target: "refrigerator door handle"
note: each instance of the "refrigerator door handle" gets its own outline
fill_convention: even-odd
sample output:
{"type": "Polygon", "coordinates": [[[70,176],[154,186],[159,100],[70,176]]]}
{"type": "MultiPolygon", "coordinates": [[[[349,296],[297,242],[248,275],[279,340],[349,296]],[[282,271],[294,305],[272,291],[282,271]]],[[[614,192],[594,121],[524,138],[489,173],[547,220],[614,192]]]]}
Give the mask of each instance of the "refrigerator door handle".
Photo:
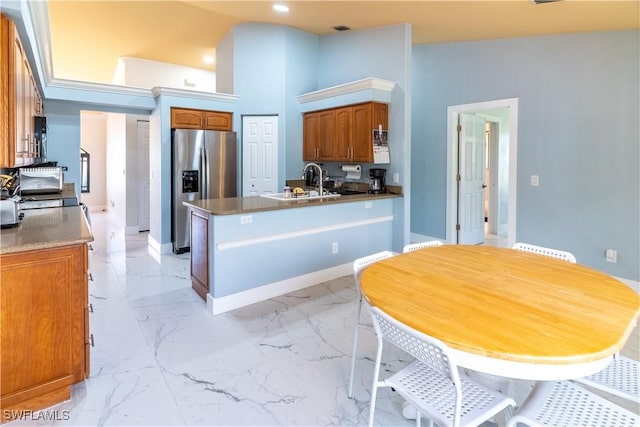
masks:
{"type": "Polygon", "coordinates": [[[207,187],[205,175],[206,167],[206,156],[205,149],[201,147],[200,154],[200,178],[199,176],[200,182],[200,199],[205,199],[206,191],[206,185],[207,187]]]}
{"type": "Polygon", "coordinates": [[[210,164],[209,149],[203,148],[204,167],[202,172],[203,174],[203,189],[204,191],[202,199],[207,199],[211,198],[210,189],[210,164]]]}

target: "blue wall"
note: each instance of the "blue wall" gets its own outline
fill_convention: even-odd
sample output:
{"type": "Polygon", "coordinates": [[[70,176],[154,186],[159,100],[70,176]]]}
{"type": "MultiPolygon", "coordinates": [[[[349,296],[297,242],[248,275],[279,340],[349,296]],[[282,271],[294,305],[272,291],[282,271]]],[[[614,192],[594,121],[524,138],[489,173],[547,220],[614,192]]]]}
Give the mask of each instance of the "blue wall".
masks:
{"type": "MultiPolygon", "coordinates": [[[[339,33],[318,37],[288,28],[250,24],[236,28],[219,47],[218,91],[241,95],[239,104],[233,107],[237,131],[241,114],[278,113],[281,117],[281,164],[286,165],[286,178],[297,177],[301,165],[301,108],[294,96],[326,87],[373,76],[398,82],[391,96],[390,124],[393,134],[390,172],[399,171],[402,187],[411,194],[395,212],[405,223],[398,234],[406,241],[409,209],[411,205],[411,232],[437,237],[445,237],[447,106],[511,98],[519,99],[517,240],[566,249],[576,253],[578,261],[621,277],[640,281],[640,132],[637,121],[640,114],[640,60],[638,31],[603,32],[411,46],[411,27],[402,25],[339,33]],[[618,264],[605,263],[603,251],[609,247],[618,250],[618,264]],[[534,174],[540,176],[540,187],[530,187],[527,179],[534,174]],[[248,45],[257,45],[272,50],[269,55],[248,45]]],[[[172,101],[196,107],[197,99],[156,99],[149,93],[100,88],[70,89],[44,83],[42,60],[36,57],[34,67],[43,86],[49,129],[50,157],[69,167],[68,178],[79,186],[79,113],[80,109],[147,114],[158,105],[161,110],[150,116],[162,151],[158,162],[163,183],[166,179],[166,114],[172,101]]],[[[14,13],[22,37],[33,38],[33,29],[21,2],[4,2],[2,8],[14,13]]],[[[163,243],[167,241],[167,232],[151,230],[154,238],[163,243]]],[[[167,206],[158,187],[156,194],[163,214],[167,206]]],[[[161,229],[167,228],[163,217],[161,229]]]]}
{"type": "Polygon", "coordinates": [[[301,153],[302,149],[302,123],[297,95],[316,89],[317,36],[287,27],[255,23],[235,26],[218,50],[222,58],[232,58],[233,67],[225,67],[217,72],[218,78],[225,83],[225,87],[240,97],[236,110],[236,119],[240,127],[241,115],[266,115],[277,114],[279,118],[279,181],[283,187],[286,179],[298,178],[303,166],[301,153]],[[230,81],[233,86],[228,87],[230,81]]]}
{"type": "MultiPolygon", "coordinates": [[[[356,31],[342,32],[320,37],[320,52],[318,64],[318,81],[319,89],[371,77],[379,78],[395,82],[396,86],[392,93],[389,108],[389,134],[390,164],[374,166],[387,169],[387,182],[391,183],[395,172],[400,178],[398,184],[403,186],[405,196],[401,202],[396,203],[394,226],[394,250],[400,250],[403,245],[409,242],[409,219],[411,199],[410,183],[411,163],[411,63],[412,59],[411,44],[411,26],[403,24],[356,31]]],[[[365,170],[374,165],[362,165],[365,170]]]]}
{"type": "MultiPolygon", "coordinates": [[[[280,115],[280,166],[280,181],[299,178],[304,163],[302,159],[302,111],[308,111],[296,100],[298,95],[370,77],[376,77],[397,82],[397,87],[391,95],[389,128],[391,157],[391,164],[382,166],[387,168],[390,178],[396,171],[400,176],[400,183],[408,188],[410,165],[409,158],[410,98],[407,94],[410,81],[411,31],[408,25],[399,25],[367,30],[344,32],[319,37],[286,27],[254,23],[236,26],[218,49],[222,58],[233,57],[233,66],[218,71],[217,75],[224,84],[225,90],[229,90],[229,81],[233,82],[232,92],[240,97],[236,111],[240,114],[271,114],[276,113],[280,115]]],[[[408,224],[409,196],[396,212],[394,248],[399,249],[408,240],[409,232],[408,224]]],[[[331,103],[336,101],[329,100],[323,105],[317,105],[315,109],[332,107],[331,103]]],[[[350,97],[345,95],[343,104],[348,104],[350,97]]]]}
{"type": "Polygon", "coordinates": [[[445,237],[446,164],[447,106],[510,98],[519,98],[518,137],[517,240],[568,250],[575,254],[578,261],[620,277],[640,280],[640,174],[639,170],[640,64],[638,30],[520,38],[475,42],[432,44],[413,47],[413,68],[412,187],[411,232],[438,237],[445,237]],[[618,264],[606,263],[603,253],[607,247],[618,250],[618,264]],[[540,187],[528,186],[530,175],[540,175],[540,187]]]}

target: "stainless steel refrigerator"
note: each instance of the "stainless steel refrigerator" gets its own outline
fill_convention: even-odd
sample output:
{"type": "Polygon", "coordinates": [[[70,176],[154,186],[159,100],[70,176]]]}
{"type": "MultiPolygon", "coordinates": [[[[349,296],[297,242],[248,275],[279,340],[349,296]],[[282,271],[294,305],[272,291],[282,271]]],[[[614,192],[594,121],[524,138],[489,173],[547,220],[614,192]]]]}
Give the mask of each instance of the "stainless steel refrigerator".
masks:
{"type": "Polygon", "coordinates": [[[233,197],[237,197],[237,145],[235,132],[228,132],[182,129],[174,129],[172,133],[172,236],[173,250],[176,254],[188,251],[190,247],[190,218],[188,208],[183,205],[184,201],[233,197]]]}

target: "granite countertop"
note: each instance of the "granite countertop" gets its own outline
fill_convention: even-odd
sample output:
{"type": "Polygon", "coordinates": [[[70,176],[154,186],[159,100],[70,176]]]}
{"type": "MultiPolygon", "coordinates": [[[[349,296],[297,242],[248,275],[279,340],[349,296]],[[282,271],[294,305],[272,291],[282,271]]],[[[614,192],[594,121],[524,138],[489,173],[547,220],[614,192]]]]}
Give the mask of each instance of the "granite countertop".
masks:
{"type": "Polygon", "coordinates": [[[58,247],[90,242],[94,239],[82,208],[78,206],[23,210],[24,216],[17,227],[0,229],[0,255],[4,254],[58,247]]]}
{"type": "Polygon", "coordinates": [[[345,195],[333,198],[315,199],[293,199],[284,201],[258,196],[240,197],[217,199],[207,199],[183,202],[185,206],[207,212],[212,215],[228,215],[296,208],[323,206],[344,203],[401,197],[401,195],[391,193],[377,194],[365,194],[345,195]]]}

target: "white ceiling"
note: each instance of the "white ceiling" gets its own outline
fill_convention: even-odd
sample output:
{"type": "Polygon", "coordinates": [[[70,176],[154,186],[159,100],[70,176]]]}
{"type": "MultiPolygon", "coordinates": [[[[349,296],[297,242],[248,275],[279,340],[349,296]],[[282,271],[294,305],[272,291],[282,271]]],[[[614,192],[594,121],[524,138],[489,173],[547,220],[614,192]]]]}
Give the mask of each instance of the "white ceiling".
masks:
{"type": "Polygon", "coordinates": [[[215,54],[215,47],[234,25],[246,22],[257,22],[287,25],[318,35],[333,33],[336,25],[346,25],[354,30],[403,23],[412,24],[414,44],[449,42],[590,31],[602,31],[640,28],[640,0],[568,0],[536,5],[531,0],[411,1],[310,1],[304,0],[280,1],[291,8],[287,16],[273,12],[271,1],[206,1],[152,0],[132,1],[123,0],[87,1],[48,0],[54,78],[111,83],[118,57],[129,56],[211,70],[215,70],[215,65],[205,65],[201,59],[204,54],[215,54]]]}

